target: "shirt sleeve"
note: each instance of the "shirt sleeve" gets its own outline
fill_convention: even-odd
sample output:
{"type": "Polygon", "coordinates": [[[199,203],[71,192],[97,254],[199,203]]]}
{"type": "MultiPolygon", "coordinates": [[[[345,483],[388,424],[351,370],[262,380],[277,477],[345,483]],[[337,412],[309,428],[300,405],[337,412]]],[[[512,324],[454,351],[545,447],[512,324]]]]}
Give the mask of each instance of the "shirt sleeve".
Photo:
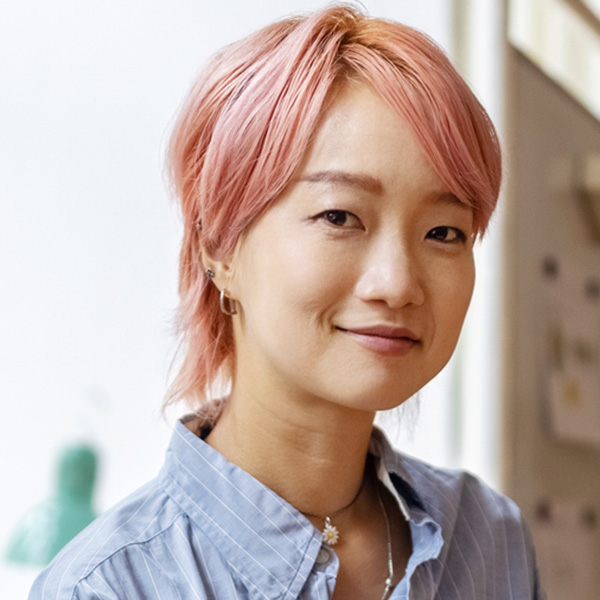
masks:
{"type": "Polygon", "coordinates": [[[39,576],[30,592],[29,600],[124,600],[176,600],[182,597],[177,584],[177,578],[167,571],[150,549],[136,545],[132,545],[107,558],[89,570],[80,568],[73,562],[65,568],[64,561],[59,561],[51,566],[39,576]]]}
{"type": "Polygon", "coordinates": [[[29,593],[28,600],[118,600],[123,597],[118,595],[106,582],[84,580],[72,586],[69,582],[61,582],[59,577],[52,573],[45,571],[41,576],[36,579],[29,593]]]}

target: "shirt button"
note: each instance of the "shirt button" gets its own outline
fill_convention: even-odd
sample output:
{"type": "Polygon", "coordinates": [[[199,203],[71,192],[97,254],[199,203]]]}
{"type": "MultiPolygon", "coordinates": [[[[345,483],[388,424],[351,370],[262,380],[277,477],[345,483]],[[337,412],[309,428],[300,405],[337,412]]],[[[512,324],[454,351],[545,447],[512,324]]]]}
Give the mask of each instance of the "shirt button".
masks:
{"type": "Polygon", "coordinates": [[[327,547],[322,546],[318,553],[315,561],[317,565],[322,566],[326,564],[330,561],[332,557],[332,553],[327,547]]]}

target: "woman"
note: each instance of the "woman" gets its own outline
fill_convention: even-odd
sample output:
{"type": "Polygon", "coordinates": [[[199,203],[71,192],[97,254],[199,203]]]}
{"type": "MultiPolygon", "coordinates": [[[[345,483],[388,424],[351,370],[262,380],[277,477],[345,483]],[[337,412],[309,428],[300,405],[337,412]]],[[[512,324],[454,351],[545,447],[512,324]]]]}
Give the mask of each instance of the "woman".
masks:
{"type": "Polygon", "coordinates": [[[221,51],[202,73],[183,108],[173,134],[169,155],[172,177],[186,223],[180,266],[181,322],[186,352],[171,398],[188,400],[195,412],[177,425],[160,477],[104,515],[73,542],[37,580],[30,598],[239,598],[436,599],[540,598],[532,550],[518,508],[465,473],[442,471],[394,452],[372,421],[376,412],[398,406],[421,388],[445,366],[455,346],[471,295],[474,279],[473,242],[485,229],[497,199],[501,172],[499,144],[488,116],[440,50],[427,37],[402,25],[368,18],[349,7],[332,7],[305,17],[278,22],[221,51]]]}

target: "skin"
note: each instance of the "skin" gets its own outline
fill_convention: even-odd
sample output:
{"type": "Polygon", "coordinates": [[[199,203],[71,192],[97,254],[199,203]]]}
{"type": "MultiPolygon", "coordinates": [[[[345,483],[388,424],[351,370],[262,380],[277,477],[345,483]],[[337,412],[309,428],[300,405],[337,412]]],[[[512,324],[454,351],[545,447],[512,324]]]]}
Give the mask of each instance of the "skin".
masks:
{"type": "MultiPolygon", "coordinates": [[[[302,511],[326,516],[351,502],[360,488],[375,411],[397,407],[434,377],[447,362],[455,346],[471,296],[474,280],[472,211],[451,195],[430,165],[408,126],[368,85],[355,83],[342,86],[324,115],[296,176],[280,199],[247,231],[231,260],[218,260],[204,255],[204,264],[215,271],[214,283],[236,300],[238,312],[233,318],[236,362],[231,397],[223,414],[206,441],[302,511]],[[373,326],[395,327],[376,334],[373,326]]],[[[354,504],[335,519],[345,540],[335,548],[341,563],[335,598],[380,598],[386,574],[386,529],[374,484],[369,480],[354,504]]],[[[396,582],[401,578],[411,551],[410,533],[394,501],[383,493],[393,530],[396,582]]],[[[323,521],[311,519],[320,529],[323,521]]]]}

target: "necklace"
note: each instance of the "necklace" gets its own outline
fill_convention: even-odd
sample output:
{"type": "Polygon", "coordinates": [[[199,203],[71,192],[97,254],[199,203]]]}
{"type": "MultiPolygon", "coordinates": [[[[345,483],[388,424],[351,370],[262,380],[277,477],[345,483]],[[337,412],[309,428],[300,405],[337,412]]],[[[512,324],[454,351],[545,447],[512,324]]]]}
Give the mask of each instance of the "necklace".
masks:
{"type": "Polygon", "coordinates": [[[302,511],[304,515],[324,520],[324,526],[322,532],[322,541],[329,546],[333,546],[337,544],[339,540],[339,530],[331,523],[331,518],[340,514],[352,506],[356,502],[362,491],[364,486],[365,479],[364,477],[359,489],[351,501],[346,505],[329,515],[324,516],[302,511]]]}
{"type": "Polygon", "coordinates": [[[376,488],[379,504],[385,519],[387,540],[388,560],[388,576],[385,581],[385,588],[381,598],[381,600],[385,600],[392,589],[394,573],[393,564],[391,529],[389,519],[381,495],[378,485],[376,483],[376,488]]]}
{"type": "MultiPolygon", "coordinates": [[[[392,547],[391,528],[388,515],[380,491],[378,483],[373,476],[378,502],[382,513],[384,517],[386,528],[387,556],[387,560],[388,576],[385,581],[385,587],[380,600],[386,600],[392,589],[394,573],[392,547]]],[[[304,515],[324,520],[324,527],[322,533],[322,541],[329,546],[333,546],[339,542],[339,531],[331,522],[331,517],[334,517],[349,508],[355,503],[363,489],[366,477],[363,481],[357,493],[350,503],[339,509],[330,515],[325,517],[307,512],[303,512],[304,515]]]]}

